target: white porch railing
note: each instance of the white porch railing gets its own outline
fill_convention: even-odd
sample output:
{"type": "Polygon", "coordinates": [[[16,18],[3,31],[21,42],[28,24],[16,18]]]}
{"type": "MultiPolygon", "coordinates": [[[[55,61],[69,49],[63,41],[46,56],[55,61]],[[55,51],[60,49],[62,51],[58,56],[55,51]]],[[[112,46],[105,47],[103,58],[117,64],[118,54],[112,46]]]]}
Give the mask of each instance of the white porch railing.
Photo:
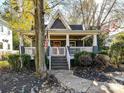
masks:
{"type": "Polygon", "coordinates": [[[50,50],[51,51],[50,54],[52,56],[65,56],[65,47],[51,47],[50,50]]]}
{"type": "MultiPolygon", "coordinates": [[[[48,58],[49,60],[49,70],[51,70],[51,56],[66,56],[68,64],[69,71],[71,66],[70,64],[71,64],[70,61],[70,60],[74,58],[74,54],[82,51],[92,52],[93,51],[93,47],[68,47],[70,48],[66,47],[49,47],[49,52],[48,50],[49,54],[48,58]]],[[[27,54],[31,56],[31,58],[35,59],[34,58],[35,54],[35,47],[25,47],[25,54],[27,54]]]]}
{"type": "Polygon", "coordinates": [[[71,56],[75,55],[74,54],[82,51],[93,52],[93,47],[70,47],[69,51],[71,56]]]}

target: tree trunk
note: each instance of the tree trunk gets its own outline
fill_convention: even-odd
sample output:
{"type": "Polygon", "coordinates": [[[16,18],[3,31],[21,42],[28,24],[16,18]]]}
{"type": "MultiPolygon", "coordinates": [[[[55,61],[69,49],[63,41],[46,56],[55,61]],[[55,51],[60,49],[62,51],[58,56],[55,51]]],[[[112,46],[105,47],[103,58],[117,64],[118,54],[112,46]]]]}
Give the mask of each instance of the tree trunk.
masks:
{"type": "Polygon", "coordinates": [[[44,70],[45,66],[45,53],[44,49],[45,51],[44,47],[45,35],[45,31],[44,27],[45,29],[44,24],[44,8],[43,10],[44,6],[43,8],[44,3],[43,5],[43,0],[36,0],[36,4],[35,15],[35,32],[36,38],[35,36],[36,42],[36,61],[35,59],[36,63],[35,66],[36,64],[36,72],[38,73],[42,73],[45,69],[44,70]]]}

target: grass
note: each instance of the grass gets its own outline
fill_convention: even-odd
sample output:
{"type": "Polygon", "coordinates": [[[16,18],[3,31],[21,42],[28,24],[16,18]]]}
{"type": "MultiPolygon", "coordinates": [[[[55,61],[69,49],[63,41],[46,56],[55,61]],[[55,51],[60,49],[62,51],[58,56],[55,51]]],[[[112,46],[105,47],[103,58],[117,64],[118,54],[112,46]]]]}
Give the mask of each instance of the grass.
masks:
{"type": "Polygon", "coordinates": [[[6,61],[0,61],[0,69],[6,68],[10,68],[10,64],[6,61]]]}

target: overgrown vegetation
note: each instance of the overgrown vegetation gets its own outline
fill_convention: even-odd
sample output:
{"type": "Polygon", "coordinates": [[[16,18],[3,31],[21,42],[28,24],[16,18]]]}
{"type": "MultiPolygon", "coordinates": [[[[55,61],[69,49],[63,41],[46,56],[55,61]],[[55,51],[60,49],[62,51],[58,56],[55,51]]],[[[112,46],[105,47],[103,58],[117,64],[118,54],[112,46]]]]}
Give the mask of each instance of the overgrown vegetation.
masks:
{"type": "MultiPolygon", "coordinates": [[[[90,58],[89,58],[89,64],[90,64],[90,59],[92,59],[95,55],[94,53],[86,52],[84,50],[83,52],[79,52],[79,53],[77,53],[74,55],[74,64],[75,66],[78,66],[83,64],[81,61],[81,60],[83,61],[84,59],[85,61],[84,64],[85,64],[85,62],[87,62],[87,58],[89,56],[90,58]],[[85,59],[86,59],[86,60],[85,59]],[[81,64],[80,63],[81,63],[81,64]]],[[[87,64],[87,63],[86,64],[87,64]]]]}
{"type": "Polygon", "coordinates": [[[98,54],[100,53],[96,54],[88,52],[84,52],[86,51],[75,54],[74,59],[74,65],[76,66],[87,67],[91,66],[89,67],[93,67],[100,70],[101,69],[103,69],[109,65],[110,61],[110,57],[107,55],[103,53],[104,54],[98,54]]]}
{"type": "Polygon", "coordinates": [[[8,61],[12,67],[12,69],[16,71],[20,71],[25,68],[25,69],[29,70],[32,68],[30,67],[31,61],[31,57],[29,55],[25,54],[21,55],[21,56],[18,54],[11,54],[9,55],[8,56],[8,61]],[[21,62],[22,59],[22,64],[21,62]]]}
{"type": "Polygon", "coordinates": [[[112,45],[111,43],[111,46],[109,50],[109,55],[111,58],[111,62],[117,65],[118,67],[120,63],[124,63],[124,34],[117,34],[119,35],[115,36],[115,40],[114,38],[112,45]]]}

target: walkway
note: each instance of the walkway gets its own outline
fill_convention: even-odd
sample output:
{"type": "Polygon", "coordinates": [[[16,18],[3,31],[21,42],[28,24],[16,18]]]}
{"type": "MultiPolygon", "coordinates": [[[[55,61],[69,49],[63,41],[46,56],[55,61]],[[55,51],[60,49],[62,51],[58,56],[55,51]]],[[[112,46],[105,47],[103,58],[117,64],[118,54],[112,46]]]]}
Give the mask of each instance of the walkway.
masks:
{"type": "Polygon", "coordinates": [[[62,70],[58,70],[54,71],[50,71],[49,73],[54,74],[57,79],[58,79],[62,86],[65,86],[71,89],[73,89],[77,92],[82,93],[82,92],[86,93],[84,92],[91,93],[124,93],[124,86],[119,84],[112,83],[100,82],[93,81],[81,78],[74,76],[72,71],[62,70]]]}

